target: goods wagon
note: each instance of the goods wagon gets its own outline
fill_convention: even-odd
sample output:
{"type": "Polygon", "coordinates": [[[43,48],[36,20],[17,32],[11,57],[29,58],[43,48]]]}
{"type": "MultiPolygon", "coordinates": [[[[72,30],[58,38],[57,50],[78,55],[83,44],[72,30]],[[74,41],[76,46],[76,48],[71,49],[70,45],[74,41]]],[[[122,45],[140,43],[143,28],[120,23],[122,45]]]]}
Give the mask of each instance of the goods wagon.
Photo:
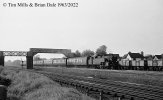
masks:
{"type": "Polygon", "coordinates": [[[128,66],[129,66],[130,63],[129,62],[131,61],[127,60],[126,59],[125,65],[128,66]]]}
{"type": "Polygon", "coordinates": [[[145,68],[144,64],[144,60],[139,60],[141,61],[137,61],[139,62],[138,69],[143,70],[145,68]]]}
{"type": "Polygon", "coordinates": [[[124,60],[122,62],[122,66],[126,66],[126,62],[128,61],[124,60]]]}
{"type": "Polygon", "coordinates": [[[162,60],[158,60],[158,66],[163,66],[163,61],[162,60]]]}
{"type": "Polygon", "coordinates": [[[75,58],[71,58],[67,59],[67,65],[70,66],[87,66],[88,65],[88,61],[89,57],[77,57],[75,58]]]}
{"type": "Polygon", "coordinates": [[[146,65],[150,66],[153,66],[153,61],[152,60],[148,60],[147,62],[148,64],[146,65]]]}
{"type": "Polygon", "coordinates": [[[140,60],[139,62],[139,66],[144,66],[144,60],[140,60]]]}
{"type": "Polygon", "coordinates": [[[136,61],[136,66],[140,66],[140,61],[136,61]]]}
{"type": "Polygon", "coordinates": [[[160,70],[158,71],[163,70],[163,61],[162,60],[158,60],[158,70],[160,70]]]}
{"type": "Polygon", "coordinates": [[[156,60],[153,60],[153,66],[157,66],[158,64],[156,60]]]}
{"type": "Polygon", "coordinates": [[[153,60],[153,64],[152,68],[153,66],[152,70],[162,70],[163,68],[162,63],[163,65],[162,60],[153,60]]]}
{"type": "Polygon", "coordinates": [[[123,63],[121,59],[119,62],[119,66],[120,64],[122,67],[123,63]]]}
{"type": "Polygon", "coordinates": [[[132,66],[136,66],[136,61],[134,60],[130,61],[132,62],[132,66]]]}

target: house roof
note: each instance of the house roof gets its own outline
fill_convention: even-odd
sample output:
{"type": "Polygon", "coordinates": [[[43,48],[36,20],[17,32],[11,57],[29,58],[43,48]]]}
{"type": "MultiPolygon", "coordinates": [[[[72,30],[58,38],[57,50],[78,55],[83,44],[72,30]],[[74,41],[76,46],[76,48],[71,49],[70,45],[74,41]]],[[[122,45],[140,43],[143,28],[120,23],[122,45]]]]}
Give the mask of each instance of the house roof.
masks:
{"type": "Polygon", "coordinates": [[[104,57],[109,57],[110,58],[115,57],[119,58],[119,54],[106,54],[104,55],[95,55],[92,57],[99,57],[97,56],[104,57]]]}
{"type": "Polygon", "coordinates": [[[144,57],[144,58],[149,59],[153,59],[153,56],[151,55],[147,55],[145,56],[144,57]]]}
{"type": "Polygon", "coordinates": [[[122,59],[126,59],[128,55],[132,58],[134,59],[137,58],[144,58],[144,56],[139,53],[133,53],[129,52],[129,53],[124,55],[122,58],[122,59]]]}
{"type": "Polygon", "coordinates": [[[156,55],[153,57],[157,57],[158,59],[162,59],[162,55],[156,55]]]}
{"type": "Polygon", "coordinates": [[[133,58],[144,58],[144,56],[139,53],[129,53],[130,57],[133,58]]]}
{"type": "Polygon", "coordinates": [[[128,55],[129,54],[125,54],[121,59],[126,59],[128,55]]]}

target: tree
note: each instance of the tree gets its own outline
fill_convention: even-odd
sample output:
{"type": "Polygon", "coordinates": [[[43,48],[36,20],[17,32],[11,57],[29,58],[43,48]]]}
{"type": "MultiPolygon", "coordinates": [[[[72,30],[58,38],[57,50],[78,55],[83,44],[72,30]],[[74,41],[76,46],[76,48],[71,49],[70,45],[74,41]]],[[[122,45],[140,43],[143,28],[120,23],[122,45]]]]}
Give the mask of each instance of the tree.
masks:
{"type": "Polygon", "coordinates": [[[75,53],[72,52],[65,55],[68,59],[69,58],[75,57],[75,53]]]}
{"type": "Polygon", "coordinates": [[[77,51],[65,54],[66,57],[69,58],[77,57],[81,57],[81,52],[80,54],[79,50],[75,50],[77,51]]]}
{"type": "Polygon", "coordinates": [[[94,51],[88,50],[84,50],[81,55],[84,57],[85,56],[90,56],[94,55],[94,51]]]}
{"type": "Polygon", "coordinates": [[[76,49],[75,56],[76,57],[81,57],[81,53],[77,50],[76,49]]]}
{"type": "Polygon", "coordinates": [[[40,55],[35,55],[37,56],[34,56],[33,60],[41,60],[40,55]]]}
{"type": "Polygon", "coordinates": [[[98,49],[97,47],[96,54],[99,55],[104,55],[108,52],[106,52],[107,48],[105,45],[100,46],[98,49]]]}
{"type": "Polygon", "coordinates": [[[16,66],[20,66],[21,62],[21,60],[15,60],[11,63],[16,66]]]}

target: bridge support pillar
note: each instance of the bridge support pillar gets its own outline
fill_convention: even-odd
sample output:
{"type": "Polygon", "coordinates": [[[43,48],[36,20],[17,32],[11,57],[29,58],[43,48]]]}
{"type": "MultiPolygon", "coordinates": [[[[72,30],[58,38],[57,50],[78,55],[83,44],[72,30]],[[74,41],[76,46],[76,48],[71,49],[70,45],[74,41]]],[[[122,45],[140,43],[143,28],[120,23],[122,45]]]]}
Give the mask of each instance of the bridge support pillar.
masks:
{"type": "Polygon", "coordinates": [[[4,66],[4,58],[3,51],[0,51],[0,66],[4,66]]]}
{"type": "Polygon", "coordinates": [[[26,62],[27,65],[27,69],[33,69],[33,56],[28,56],[26,57],[27,63],[26,62]]]}
{"type": "Polygon", "coordinates": [[[27,52],[27,57],[26,55],[27,64],[26,62],[27,66],[27,69],[33,69],[33,53],[31,52],[27,52]]]}
{"type": "Polygon", "coordinates": [[[0,56],[0,66],[4,66],[4,56],[0,56]]]}

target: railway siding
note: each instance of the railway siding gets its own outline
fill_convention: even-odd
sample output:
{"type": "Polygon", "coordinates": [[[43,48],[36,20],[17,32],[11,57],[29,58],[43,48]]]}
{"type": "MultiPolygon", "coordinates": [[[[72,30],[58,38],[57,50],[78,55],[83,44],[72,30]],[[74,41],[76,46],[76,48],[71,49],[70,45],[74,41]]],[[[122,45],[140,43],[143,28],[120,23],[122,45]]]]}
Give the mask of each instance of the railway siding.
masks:
{"type": "MultiPolygon", "coordinates": [[[[57,74],[47,72],[46,71],[46,75],[51,77],[52,78],[56,81],[60,82],[62,84],[70,84],[79,87],[85,88],[89,90],[90,91],[97,91],[100,93],[98,94],[107,94],[116,95],[121,98],[127,98],[132,100],[134,97],[134,100],[163,100],[163,89],[160,87],[145,86],[139,85],[135,85],[127,83],[114,82],[112,81],[102,82],[102,80],[94,79],[90,79],[82,77],[77,77],[72,75],[70,76],[62,74],[63,75],[57,74]]],[[[104,100],[102,98],[102,95],[100,95],[100,99],[100,100],[104,100]]],[[[40,72],[44,74],[45,74],[44,72],[40,72]]]]}
{"type": "Polygon", "coordinates": [[[152,72],[138,71],[134,71],[128,70],[124,71],[110,70],[100,70],[94,69],[78,68],[74,68],[58,67],[40,67],[37,69],[41,70],[40,69],[53,72],[56,73],[62,73],[60,74],[64,73],[71,74],[78,76],[83,76],[92,78],[103,79],[104,81],[111,80],[115,82],[115,81],[120,82],[122,82],[119,84],[128,83],[133,84],[135,87],[135,84],[140,84],[151,85],[156,86],[163,87],[163,73],[159,72],[152,72]]]}

